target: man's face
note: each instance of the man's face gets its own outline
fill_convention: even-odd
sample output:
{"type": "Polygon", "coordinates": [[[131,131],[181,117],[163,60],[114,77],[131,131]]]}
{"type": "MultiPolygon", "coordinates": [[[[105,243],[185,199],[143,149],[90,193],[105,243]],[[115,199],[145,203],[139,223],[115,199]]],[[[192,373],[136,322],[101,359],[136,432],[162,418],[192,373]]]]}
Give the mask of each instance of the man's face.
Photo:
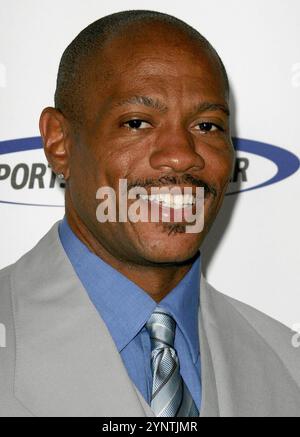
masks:
{"type": "Polygon", "coordinates": [[[160,25],[150,25],[127,33],[121,37],[117,37],[107,44],[103,54],[95,57],[86,76],[86,88],[83,92],[84,104],[83,122],[71,153],[67,208],[73,208],[100,244],[118,259],[137,264],[174,263],[186,261],[196,253],[220,207],[231,172],[233,153],[229,130],[229,121],[226,112],[228,105],[224,81],[215,58],[206,51],[183,35],[160,25]],[[195,187],[206,184],[209,189],[205,194],[204,229],[198,233],[177,232],[173,224],[146,222],[99,223],[96,217],[96,210],[100,200],[95,199],[98,188],[108,186],[114,189],[119,200],[118,188],[120,179],[127,179],[129,187],[139,185],[145,187],[149,193],[152,187],[195,187]]]}

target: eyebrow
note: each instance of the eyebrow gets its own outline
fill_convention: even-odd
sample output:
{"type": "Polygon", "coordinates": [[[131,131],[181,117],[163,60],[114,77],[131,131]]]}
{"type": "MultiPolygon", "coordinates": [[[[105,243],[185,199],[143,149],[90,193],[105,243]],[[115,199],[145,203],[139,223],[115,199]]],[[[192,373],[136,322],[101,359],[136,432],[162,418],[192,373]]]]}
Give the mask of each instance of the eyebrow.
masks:
{"type": "Polygon", "coordinates": [[[207,102],[203,102],[195,106],[194,110],[197,112],[213,111],[220,110],[224,112],[227,116],[230,116],[230,111],[227,105],[222,104],[218,103],[207,102]]]}
{"type": "MultiPolygon", "coordinates": [[[[130,104],[137,104],[152,108],[161,112],[166,112],[168,109],[168,107],[158,99],[147,96],[137,95],[119,101],[113,105],[113,108],[130,104]]],[[[200,112],[221,110],[223,112],[228,116],[230,116],[230,111],[227,105],[222,104],[218,103],[208,102],[201,102],[194,107],[194,112],[200,112]]]]}
{"type": "Polygon", "coordinates": [[[168,109],[168,107],[162,103],[159,99],[156,99],[146,96],[135,95],[135,96],[130,97],[122,100],[114,104],[113,107],[117,107],[130,104],[139,104],[148,107],[152,108],[161,112],[166,112],[168,109]]]}

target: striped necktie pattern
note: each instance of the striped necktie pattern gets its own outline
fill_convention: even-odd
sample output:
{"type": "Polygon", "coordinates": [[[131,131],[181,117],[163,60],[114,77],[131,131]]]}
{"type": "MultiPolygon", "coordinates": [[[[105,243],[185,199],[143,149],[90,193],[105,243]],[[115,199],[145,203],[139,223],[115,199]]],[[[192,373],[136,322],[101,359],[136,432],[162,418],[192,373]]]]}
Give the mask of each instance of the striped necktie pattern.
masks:
{"type": "Polygon", "coordinates": [[[180,369],[178,357],[174,348],[174,343],[176,324],[175,320],[164,309],[157,307],[146,324],[146,327],[149,333],[151,341],[151,363],[153,378],[151,403],[151,407],[157,417],[198,417],[199,413],[194,401],[180,373],[180,369]]]}

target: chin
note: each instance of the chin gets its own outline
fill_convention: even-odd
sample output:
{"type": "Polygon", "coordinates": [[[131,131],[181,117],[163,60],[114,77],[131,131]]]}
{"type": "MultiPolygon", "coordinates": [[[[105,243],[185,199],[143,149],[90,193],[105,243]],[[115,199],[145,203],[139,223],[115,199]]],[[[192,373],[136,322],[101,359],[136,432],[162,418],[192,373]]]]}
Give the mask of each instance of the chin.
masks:
{"type": "Polygon", "coordinates": [[[183,263],[188,262],[197,255],[198,252],[203,239],[203,233],[193,234],[189,234],[185,232],[185,227],[181,225],[169,225],[163,225],[163,229],[159,232],[145,234],[142,236],[140,235],[139,241],[142,242],[144,259],[152,263],[183,263]]]}

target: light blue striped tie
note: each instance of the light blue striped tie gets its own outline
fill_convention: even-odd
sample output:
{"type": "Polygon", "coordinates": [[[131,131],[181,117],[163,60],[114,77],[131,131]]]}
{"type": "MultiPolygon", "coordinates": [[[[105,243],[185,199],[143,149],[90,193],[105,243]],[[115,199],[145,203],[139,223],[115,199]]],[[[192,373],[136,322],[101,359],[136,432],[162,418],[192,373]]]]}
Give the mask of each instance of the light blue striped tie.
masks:
{"type": "Polygon", "coordinates": [[[199,412],[187,387],[180,374],[179,361],[174,347],[174,342],[176,322],[163,308],[157,307],[146,324],[146,327],[150,335],[152,352],[151,357],[151,363],[153,378],[151,407],[157,417],[199,417],[199,412]]]}

